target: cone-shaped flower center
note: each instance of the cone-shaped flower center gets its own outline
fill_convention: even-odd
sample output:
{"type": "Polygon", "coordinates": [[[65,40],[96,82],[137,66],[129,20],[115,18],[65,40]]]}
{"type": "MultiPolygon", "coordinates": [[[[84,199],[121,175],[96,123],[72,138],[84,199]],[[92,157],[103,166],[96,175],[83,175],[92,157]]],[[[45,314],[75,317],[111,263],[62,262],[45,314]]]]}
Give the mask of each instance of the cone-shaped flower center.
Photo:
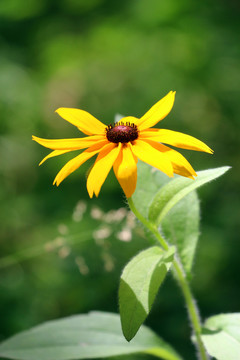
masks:
{"type": "Polygon", "coordinates": [[[122,122],[118,122],[113,125],[109,125],[106,129],[106,136],[109,141],[115,143],[119,143],[119,142],[123,143],[127,143],[127,142],[136,140],[138,137],[138,131],[137,127],[134,123],[126,122],[127,123],[122,122]]]}

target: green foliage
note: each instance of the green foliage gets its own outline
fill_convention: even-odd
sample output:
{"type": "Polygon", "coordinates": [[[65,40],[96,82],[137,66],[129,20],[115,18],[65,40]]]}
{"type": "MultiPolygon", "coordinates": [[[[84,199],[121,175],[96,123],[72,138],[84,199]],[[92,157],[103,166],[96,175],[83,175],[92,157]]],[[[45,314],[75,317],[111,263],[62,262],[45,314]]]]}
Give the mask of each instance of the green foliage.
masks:
{"type": "Polygon", "coordinates": [[[133,200],[136,207],[142,215],[146,218],[148,217],[149,207],[154,197],[157,192],[164,184],[169,182],[170,178],[163,173],[159,171],[157,171],[147,164],[139,160],[138,165],[138,175],[137,186],[136,190],[133,195],[133,200]]]}
{"type": "Polygon", "coordinates": [[[229,314],[222,314],[211,317],[207,319],[204,325],[202,332],[202,339],[206,348],[210,355],[219,360],[235,360],[239,359],[240,353],[240,313],[233,313],[229,314]]]}
{"type": "Polygon", "coordinates": [[[199,203],[197,193],[193,191],[177,203],[169,212],[165,217],[162,222],[161,227],[161,231],[170,244],[174,244],[177,248],[183,266],[187,274],[190,275],[191,273],[192,266],[195,252],[199,235],[200,210],[199,203]]]}
{"type": "Polygon", "coordinates": [[[149,220],[157,226],[161,225],[161,230],[169,243],[177,246],[178,254],[179,255],[186,273],[191,277],[191,269],[196,248],[199,235],[199,222],[200,218],[199,211],[199,204],[197,196],[194,190],[203,185],[217,178],[225,173],[230,167],[221,167],[221,168],[206,170],[198,172],[198,177],[194,180],[181,177],[178,177],[160,188],[153,199],[149,209],[149,220]]]}
{"type": "Polygon", "coordinates": [[[119,302],[122,327],[125,338],[129,341],[133,338],[151,310],[151,308],[158,290],[171,266],[174,254],[174,250],[172,247],[167,253],[159,247],[155,246],[143,251],[134,257],[126,266],[123,271],[120,282],[119,295],[119,302]]]}
{"type": "Polygon", "coordinates": [[[61,360],[98,358],[129,354],[142,353],[148,353],[165,360],[181,360],[181,358],[172,348],[153,332],[149,328],[143,327],[136,338],[130,343],[126,342],[121,333],[120,322],[119,316],[115,314],[99,312],[91,312],[90,314],[74,316],[46,323],[19,334],[0,344],[0,356],[6,358],[20,360],[61,360]]]}
{"type": "MultiPolygon", "coordinates": [[[[225,173],[230,167],[223,167],[215,169],[211,169],[198,172],[198,177],[194,180],[177,176],[172,180],[165,175],[158,171],[153,171],[153,169],[145,163],[138,162],[138,181],[137,188],[133,196],[134,201],[136,206],[144,217],[149,219],[155,225],[160,227],[160,231],[171,245],[175,245],[186,273],[190,276],[192,266],[195,252],[199,235],[199,228],[200,214],[198,197],[195,191],[197,188],[217,178],[225,173]]],[[[152,234],[146,230],[146,236],[152,238],[152,234]]]]}
{"type": "Polygon", "coordinates": [[[159,225],[170,210],[175,205],[183,198],[192,191],[224,174],[230,167],[225,166],[216,169],[212,169],[201,171],[196,174],[198,175],[194,180],[182,177],[178,177],[172,181],[171,181],[159,190],[155,196],[149,209],[149,220],[157,225],[159,225]]]}
{"type": "MultiPolygon", "coordinates": [[[[96,313],[92,318],[87,316],[80,323],[80,328],[76,327],[75,319],[81,319],[82,316],[53,322],[39,327],[32,331],[23,333],[4,343],[0,346],[0,354],[5,357],[24,360],[39,359],[46,359],[65,360],[77,358],[86,358],[107,357],[141,352],[151,354],[165,359],[174,360],[179,358],[170,347],[161,340],[161,348],[157,345],[141,347],[126,348],[127,345],[119,348],[119,335],[117,341],[112,336],[115,330],[112,318],[102,322],[96,313]],[[73,332],[68,329],[74,328],[73,332]]],[[[157,236],[154,231],[163,219],[162,230],[167,238],[168,242],[176,245],[178,253],[183,262],[183,266],[190,272],[198,235],[199,211],[198,200],[195,192],[196,188],[218,177],[228,170],[227,167],[199,172],[197,180],[183,179],[179,177],[166,183],[166,179],[159,174],[155,175],[153,170],[150,166],[146,167],[139,162],[139,178],[138,187],[135,194],[141,208],[140,202],[143,192],[147,185],[146,181],[151,180],[154,186],[148,193],[147,199],[153,198],[149,209],[145,201],[142,210],[146,215],[148,209],[150,221],[155,219],[155,224],[142,219],[145,226],[157,236]]],[[[125,337],[129,341],[134,337],[149,313],[159,288],[172,264],[176,264],[174,257],[175,251],[174,247],[164,250],[157,246],[155,246],[141,252],[130,261],[126,266],[121,277],[119,292],[119,300],[122,329],[125,337]]],[[[81,204],[81,215],[77,218],[81,219],[86,207],[81,204]]],[[[107,220],[99,210],[97,217],[107,220]]],[[[183,289],[187,290],[186,281],[183,289]]],[[[131,345],[136,343],[136,338],[131,345]]],[[[184,274],[182,278],[184,282],[184,274]]]]}

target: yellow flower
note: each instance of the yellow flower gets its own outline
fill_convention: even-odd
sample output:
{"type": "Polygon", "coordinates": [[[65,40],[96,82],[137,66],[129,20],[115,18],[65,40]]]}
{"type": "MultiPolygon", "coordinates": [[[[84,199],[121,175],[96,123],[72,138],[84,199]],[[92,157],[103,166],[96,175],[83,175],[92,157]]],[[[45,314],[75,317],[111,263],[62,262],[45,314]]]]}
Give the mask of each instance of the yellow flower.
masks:
{"type": "Polygon", "coordinates": [[[164,98],[159,101],[144,114],[140,119],[130,116],[122,118],[120,122],[107,126],[85,111],[79,109],[67,108],[59,108],[56,112],[63,118],[75,126],[82,132],[89,136],[82,138],[49,140],[40,138],[33,136],[33,140],[53,151],[43,159],[39,165],[49,158],[63,154],[74,150],[87,149],[67,163],[59,172],[56,177],[53,184],[59,185],[64,179],[78,168],[86,161],[98,153],[98,155],[87,179],[87,189],[90,197],[92,198],[94,193],[97,197],[106,178],[112,167],[117,178],[127,198],[131,197],[135,190],[137,181],[137,163],[139,159],[160,170],[170,177],[175,173],[193,179],[196,174],[189,162],[178,152],[162,144],[166,144],[180,148],[207,152],[212,153],[213,151],[203,142],[191,136],[182,133],[164,129],[151,128],[166,117],[173,107],[175,96],[175,92],[170,91],[164,98]]]}

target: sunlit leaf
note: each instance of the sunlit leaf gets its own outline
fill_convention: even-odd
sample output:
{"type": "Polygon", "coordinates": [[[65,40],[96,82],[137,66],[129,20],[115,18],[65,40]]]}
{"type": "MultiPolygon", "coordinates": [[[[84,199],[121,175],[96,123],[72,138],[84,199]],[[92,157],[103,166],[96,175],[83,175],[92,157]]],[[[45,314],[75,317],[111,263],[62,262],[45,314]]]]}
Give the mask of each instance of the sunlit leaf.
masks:
{"type": "Polygon", "coordinates": [[[192,191],[205,184],[217,178],[225,173],[231,167],[226,166],[218,168],[201,171],[197,173],[198,175],[195,180],[190,179],[182,177],[178,177],[168,183],[160,189],[154,198],[150,206],[149,211],[149,220],[157,225],[159,225],[170,210],[183,198],[192,191]]]}
{"type": "Polygon", "coordinates": [[[168,176],[161,172],[153,168],[149,165],[139,160],[137,165],[138,171],[138,177],[136,190],[133,196],[133,200],[135,205],[142,215],[146,218],[148,217],[149,206],[151,203],[154,197],[160,188],[170,180],[168,176]]]}
{"type": "Polygon", "coordinates": [[[79,315],[48,322],[21,333],[0,344],[0,357],[19,360],[61,360],[98,358],[116,356],[120,355],[142,353],[151,354],[165,360],[181,360],[181,357],[166,343],[147,327],[142,327],[135,339],[129,344],[122,335],[119,315],[115,314],[99,312],[92,312],[86,315],[79,315]]]}
{"type": "Polygon", "coordinates": [[[149,313],[159,288],[171,266],[174,254],[174,248],[172,248],[167,252],[163,251],[160,247],[155,246],[143,251],[133,258],[125,267],[120,280],[119,297],[120,311],[122,327],[124,335],[129,342],[135,335],[149,313]]]}
{"type": "Polygon", "coordinates": [[[201,336],[205,346],[210,355],[219,360],[235,360],[240,359],[240,313],[233,313],[229,314],[223,314],[211,317],[205,322],[205,325],[201,336]]]}
{"type": "Polygon", "coordinates": [[[187,274],[189,274],[191,270],[196,249],[197,243],[199,236],[200,209],[199,202],[196,191],[192,191],[194,192],[190,193],[175,205],[164,218],[161,225],[161,231],[168,242],[176,246],[178,254],[181,260],[183,266],[187,274]]]}

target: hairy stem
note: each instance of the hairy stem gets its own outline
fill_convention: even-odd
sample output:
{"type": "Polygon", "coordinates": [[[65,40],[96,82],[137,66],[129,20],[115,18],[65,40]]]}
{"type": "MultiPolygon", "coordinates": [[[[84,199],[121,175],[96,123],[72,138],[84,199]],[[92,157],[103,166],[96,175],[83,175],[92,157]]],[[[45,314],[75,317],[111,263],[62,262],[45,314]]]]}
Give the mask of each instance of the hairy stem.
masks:
{"type": "MultiPolygon", "coordinates": [[[[195,336],[196,342],[196,346],[198,351],[199,359],[202,360],[208,360],[209,358],[202,342],[201,337],[201,323],[199,313],[188,282],[182,265],[179,259],[175,256],[173,263],[173,269],[175,277],[177,280],[183,293],[192,327],[195,336]]],[[[169,248],[168,244],[159,232],[157,226],[150,222],[144,217],[141,214],[136,208],[132,199],[133,198],[128,198],[129,206],[131,210],[142,224],[153,234],[163,249],[167,251],[169,248]]]]}

